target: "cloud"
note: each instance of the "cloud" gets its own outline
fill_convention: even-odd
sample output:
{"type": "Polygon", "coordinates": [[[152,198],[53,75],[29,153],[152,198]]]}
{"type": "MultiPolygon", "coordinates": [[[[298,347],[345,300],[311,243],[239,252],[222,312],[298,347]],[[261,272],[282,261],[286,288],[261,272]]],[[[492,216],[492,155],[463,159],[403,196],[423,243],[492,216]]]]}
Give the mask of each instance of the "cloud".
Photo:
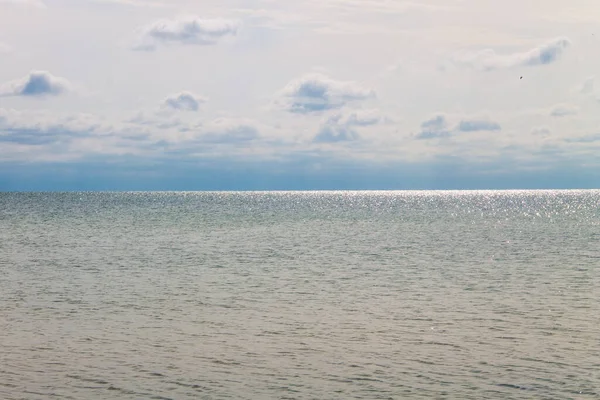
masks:
{"type": "Polygon", "coordinates": [[[29,6],[40,8],[46,8],[46,7],[45,3],[41,0],[0,0],[0,5],[3,4],[7,4],[29,6]]]}
{"type": "Polygon", "coordinates": [[[550,116],[555,117],[563,117],[578,114],[579,110],[577,106],[572,105],[568,104],[556,104],[550,111],[550,116]]]}
{"type": "Polygon", "coordinates": [[[87,137],[98,133],[102,128],[102,124],[101,120],[94,116],[87,114],[78,114],[63,118],[38,112],[34,113],[25,113],[13,110],[0,109],[0,142],[33,145],[45,145],[60,142],[67,142],[75,138],[87,137]]]}
{"type": "Polygon", "coordinates": [[[446,116],[439,114],[421,123],[421,130],[419,134],[416,135],[417,139],[428,139],[450,137],[450,132],[448,129],[448,124],[446,116]]]}
{"type": "Polygon", "coordinates": [[[66,79],[54,76],[46,71],[32,71],[27,77],[20,79],[8,82],[0,87],[0,94],[4,96],[13,96],[40,97],[49,95],[56,96],[62,94],[71,90],[71,85],[66,79]]]}
{"type": "Polygon", "coordinates": [[[318,143],[334,143],[338,142],[351,141],[359,139],[359,135],[351,126],[339,122],[339,116],[333,116],[335,117],[330,117],[320,129],[316,136],[314,137],[313,142],[318,143]]]}
{"type": "MultiPolygon", "coordinates": [[[[249,143],[262,138],[255,121],[244,119],[218,118],[204,124],[198,121],[186,123],[164,113],[138,113],[135,117],[126,120],[110,119],[97,115],[89,114],[60,114],[44,111],[21,111],[0,108],[0,160],[7,157],[14,158],[7,146],[19,146],[24,149],[34,146],[39,157],[47,158],[53,154],[58,158],[71,159],[93,154],[145,154],[159,158],[166,150],[172,154],[181,154],[193,156],[210,154],[215,151],[225,154],[247,151],[249,143]]],[[[27,155],[35,150],[29,149],[27,155]]]]}
{"type": "Polygon", "coordinates": [[[485,49],[478,52],[465,52],[458,54],[452,59],[452,63],[459,66],[469,67],[485,71],[517,67],[547,65],[555,62],[559,60],[565,50],[569,47],[571,43],[569,39],[564,37],[560,37],[539,46],[528,51],[504,55],[498,54],[492,49],[485,49]]]}
{"type": "Polygon", "coordinates": [[[281,106],[288,112],[304,114],[340,108],[351,102],[364,100],[375,97],[375,93],[372,89],[366,88],[355,82],[349,81],[338,81],[320,74],[309,74],[292,81],[282,90],[279,101],[281,106]]]}
{"type": "Polygon", "coordinates": [[[0,43],[0,54],[4,53],[8,53],[12,51],[12,48],[6,44],[1,42],[0,43]]]}
{"type": "Polygon", "coordinates": [[[184,123],[178,118],[173,116],[165,115],[165,113],[159,110],[154,112],[140,111],[133,116],[124,121],[129,124],[134,124],[139,126],[152,127],[160,129],[168,129],[181,127],[184,123]]]}
{"type": "Polygon", "coordinates": [[[355,128],[375,125],[380,123],[383,119],[376,110],[369,110],[367,111],[355,111],[347,115],[340,114],[336,114],[327,118],[327,119],[322,125],[317,135],[313,138],[313,142],[318,143],[332,143],[358,140],[360,137],[355,128]]]}
{"type": "Polygon", "coordinates": [[[594,91],[595,76],[589,76],[583,83],[580,89],[580,92],[584,94],[592,94],[594,91]]]}
{"type": "Polygon", "coordinates": [[[593,134],[585,136],[581,137],[573,138],[568,138],[564,139],[565,142],[572,143],[591,143],[600,142],[600,134],[593,134]]]}
{"type": "Polygon", "coordinates": [[[160,20],[143,29],[140,36],[139,41],[133,48],[135,50],[152,51],[156,49],[159,44],[167,44],[171,43],[187,45],[212,45],[229,36],[235,36],[239,28],[239,23],[233,20],[219,19],[203,19],[196,17],[188,17],[174,20],[160,20]]]}
{"type": "Polygon", "coordinates": [[[206,143],[212,143],[216,144],[223,143],[240,143],[249,142],[258,139],[260,135],[256,127],[245,121],[237,121],[224,118],[219,118],[210,122],[204,129],[204,133],[199,137],[199,141],[206,143]]]}
{"type": "Polygon", "coordinates": [[[549,136],[551,132],[549,128],[544,126],[540,126],[542,127],[537,127],[532,129],[531,133],[532,135],[545,137],[549,136]]]}
{"type": "Polygon", "coordinates": [[[86,155],[111,154],[138,154],[151,151],[153,127],[148,127],[113,121],[109,121],[101,116],[90,114],[58,114],[54,112],[40,111],[20,111],[0,108],[0,160],[5,159],[25,160],[29,162],[44,160],[66,161],[80,159],[86,155]]]}
{"type": "Polygon", "coordinates": [[[443,114],[438,114],[421,123],[421,130],[416,136],[417,139],[425,139],[446,138],[452,136],[453,133],[461,132],[463,133],[485,131],[497,131],[501,129],[500,124],[486,117],[480,118],[465,118],[460,120],[453,129],[449,128],[450,125],[447,116],[443,114]]]}
{"type": "Polygon", "coordinates": [[[473,119],[471,120],[464,120],[460,121],[456,129],[459,131],[464,132],[487,131],[496,131],[501,129],[501,126],[497,123],[493,121],[486,119],[473,119]]]}
{"type": "Polygon", "coordinates": [[[386,120],[377,110],[361,110],[359,111],[354,111],[346,115],[343,120],[346,125],[363,127],[364,126],[370,126],[378,124],[386,120]]]}
{"type": "Polygon", "coordinates": [[[204,97],[196,95],[190,92],[182,91],[182,92],[168,96],[163,102],[162,106],[173,110],[186,111],[198,111],[201,104],[207,101],[204,97]]]}

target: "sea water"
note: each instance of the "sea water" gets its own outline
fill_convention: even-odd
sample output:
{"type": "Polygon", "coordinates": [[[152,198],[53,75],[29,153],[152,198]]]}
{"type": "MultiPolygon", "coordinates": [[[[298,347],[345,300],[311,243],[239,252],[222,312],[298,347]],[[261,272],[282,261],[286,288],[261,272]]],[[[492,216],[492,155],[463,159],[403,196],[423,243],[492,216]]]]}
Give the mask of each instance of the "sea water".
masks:
{"type": "Polygon", "coordinates": [[[432,192],[200,192],[94,193],[0,193],[0,399],[11,399],[600,399],[600,191],[438,191],[432,192]]]}

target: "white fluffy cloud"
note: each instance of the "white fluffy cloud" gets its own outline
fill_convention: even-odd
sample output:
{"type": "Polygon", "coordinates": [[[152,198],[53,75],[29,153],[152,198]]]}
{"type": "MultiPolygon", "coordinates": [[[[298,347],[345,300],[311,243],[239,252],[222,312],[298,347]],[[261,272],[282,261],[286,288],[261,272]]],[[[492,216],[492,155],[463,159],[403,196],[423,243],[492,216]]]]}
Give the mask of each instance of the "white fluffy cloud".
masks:
{"type": "Polygon", "coordinates": [[[492,49],[486,49],[476,52],[463,52],[455,55],[452,61],[455,65],[470,67],[485,71],[508,68],[527,66],[534,66],[545,65],[553,63],[560,59],[565,50],[571,45],[569,38],[561,37],[550,41],[528,51],[509,54],[498,54],[492,49]]]}
{"type": "Polygon", "coordinates": [[[549,128],[545,126],[539,126],[541,127],[536,127],[532,129],[531,133],[535,136],[547,137],[551,132],[549,128]]]}
{"type": "Polygon", "coordinates": [[[586,78],[582,85],[580,89],[581,93],[586,94],[592,94],[594,91],[595,77],[593,76],[589,76],[591,77],[586,78]]]}
{"type": "Polygon", "coordinates": [[[491,131],[496,131],[501,129],[501,126],[496,122],[492,121],[488,119],[464,119],[459,122],[456,128],[457,131],[464,132],[491,131]]]}
{"type": "Polygon", "coordinates": [[[600,143],[600,134],[588,134],[590,135],[586,135],[577,137],[573,137],[564,139],[565,142],[570,143],[578,143],[585,144],[600,143]]]}
{"type": "Polygon", "coordinates": [[[577,106],[569,104],[556,104],[550,111],[550,115],[554,117],[563,117],[568,116],[575,115],[579,112],[579,108],[577,106]]]}
{"type": "Polygon", "coordinates": [[[260,135],[256,127],[252,124],[246,121],[240,121],[224,118],[218,118],[205,125],[203,128],[203,134],[199,137],[199,141],[207,143],[227,143],[232,144],[249,142],[258,139],[260,135]]]}
{"type": "Polygon", "coordinates": [[[183,111],[198,111],[202,103],[206,102],[206,98],[192,93],[187,91],[182,91],[182,92],[168,96],[163,102],[162,106],[169,109],[183,111]]]}
{"type": "Polygon", "coordinates": [[[157,21],[141,30],[140,41],[133,46],[134,50],[142,50],[151,51],[156,49],[159,44],[207,45],[212,45],[229,36],[236,36],[240,25],[237,21],[224,19],[204,19],[194,16],[171,20],[163,20],[157,21]]]}
{"type": "Polygon", "coordinates": [[[78,139],[95,136],[108,136],[114,131],[114,127],[105,120],[97,116],[89,114],[74,114],[66,116],[40,111],[30,112],[21,112],[16,110],[0,108],[0,143],[11,144],[38,146],[47,146],[59,143],[66,144],[78,139]]]}
{"type": "Polygon", "coordinates": [[[261,139],[259,124],[252,120],[227,117],[214,118],[206,121],[194,120],[186,122],[165,113],[139,112],[134,117],[121,120],[93,114],[59,114],[40,110],[24,112],[11,109],[0,108],[0,160],[9,156],[6,146],[36,146],[44,159],[59,146],[77,149],[71,156],[78,158],[85,154],[118,154],[133,153],[155,154],[166,149],[184,154],[206,154],[217,148],[223,151],[242,148],[249,143],[261,139]]]}
{"type": "Polygon", "coordinates": [[[438,114],[425,121],[421,123],[421,130],[419,134],[417,134],[417,139],[428,139],[448,137],[450,135],[450,131],[448,129],[448,122],[446,116],[441,114],[438,114]]]}
{"type": "Polygon", "coordinates": [[[378,111],[374,110],[361,110],[345,114],[338,113],[327,118],[320,128],[316,136],[314,137],[313,142],[318,143],[331,143],[358,140],[360,137],[355,128],[375,125],[381,123],[384,119],[378,111]]]}
{"type": "Polygon", "coordinates": [[[279,104],[286,110],[293,113],[305,114],[340,108],[349,103],[364,100],[375,97],[374,90],[363,86],[356,82],[350,81],[339,81],[320,74],[308,74],[292,81],[283,89],[278,100],[279,104]]]}
{"type": "Polygon", "coordinates": [[[54,96],[62,94],[69,91],[71,87],[70,83],[64,78],[54,76],[46,71],[31,71],[29,75],[23,78],[7,82],[0,89],[0,94],[4,96],[20,96],[31,97],[54,96]]]}
{"type": "Polygon", "coordinates": [[[456,133],[464,133],[486,131],[490,132],[502,130],[500,124],[486,117],[471,117],[461,118],[452,128],[447,115],[443,114],[438,114],[421,123],[421,130],[416,136],[417,139],[425,139],[446,138],[451,136],[456,133]]]}

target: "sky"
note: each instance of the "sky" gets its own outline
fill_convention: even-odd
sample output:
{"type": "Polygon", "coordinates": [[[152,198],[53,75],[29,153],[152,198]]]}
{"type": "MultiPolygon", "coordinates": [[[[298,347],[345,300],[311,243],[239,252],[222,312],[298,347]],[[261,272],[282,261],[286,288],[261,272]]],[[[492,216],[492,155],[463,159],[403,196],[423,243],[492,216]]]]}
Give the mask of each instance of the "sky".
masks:
{"type": "Polygon", "coordinates": [[[600,2],[592,0],[412,0],[202,0],[0,0],[0,190],[228,190],[600,188],[600,2]]]}

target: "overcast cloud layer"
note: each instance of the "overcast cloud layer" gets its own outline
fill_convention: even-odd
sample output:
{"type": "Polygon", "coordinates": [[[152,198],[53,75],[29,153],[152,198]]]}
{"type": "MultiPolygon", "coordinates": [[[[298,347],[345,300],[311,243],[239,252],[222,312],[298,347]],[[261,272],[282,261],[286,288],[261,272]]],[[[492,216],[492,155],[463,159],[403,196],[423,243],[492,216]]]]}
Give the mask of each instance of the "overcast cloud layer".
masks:
{"type": "Polygon", "coordinates": [[[324,189],[600,187],[600,90],[595,80],[600,71],[600,3],[582,0],[565,1],[509,0],[502,2],[471,0],[426,0],[418,2],[375,0],[290,1],[184,0],[0,0],[0,190],[74,189],[324,189]]]}

